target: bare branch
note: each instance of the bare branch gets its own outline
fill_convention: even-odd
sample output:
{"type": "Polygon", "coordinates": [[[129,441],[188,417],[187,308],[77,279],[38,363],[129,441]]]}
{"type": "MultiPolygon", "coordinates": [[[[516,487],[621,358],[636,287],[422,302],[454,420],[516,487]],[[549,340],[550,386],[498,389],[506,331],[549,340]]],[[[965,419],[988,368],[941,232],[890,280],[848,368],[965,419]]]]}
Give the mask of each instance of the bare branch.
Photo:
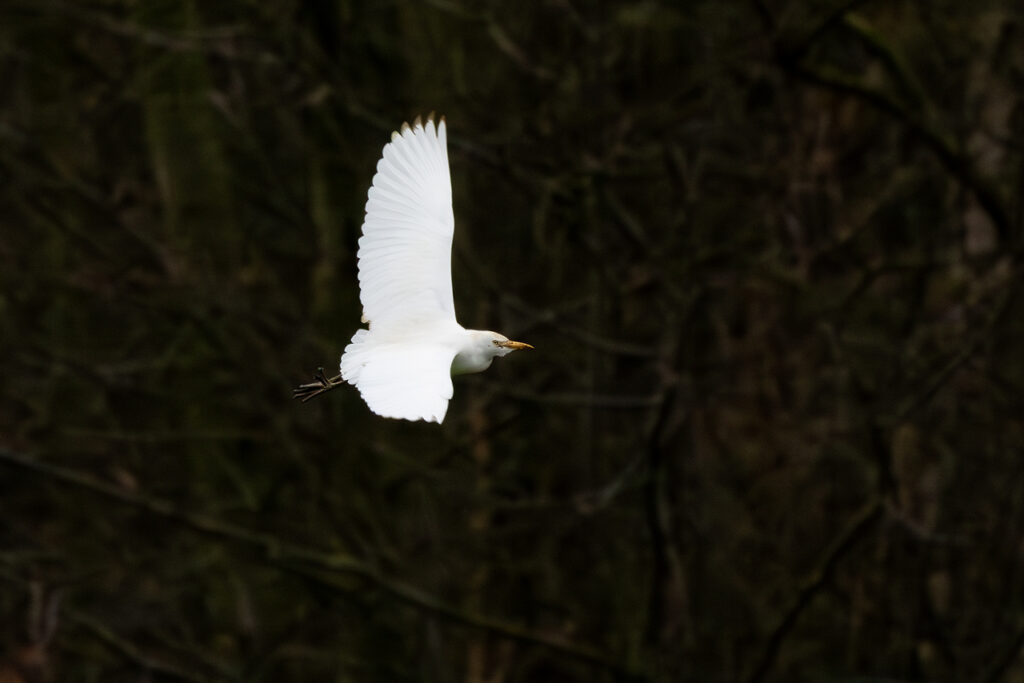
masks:
{"type": "Polygon", "coordinates": [[[875,497],[862,507],[849,523],[844,532],[839,535],[820,559],[816,567],[802,582],[789,608],[785,610],[777,626],[773,630],[763,651],[751,674],[747,679],[751,683],[756,683],[765,679],[775,662],[782,644],[786,637],[793,629],[801,615],[831,578],[838,564],[856,545],[867,533],[884,509],[882,497],[875,497]]]}
{"type": "MultiPolygon", "coordinates": [[[[1012,223],[1007,208],[995,187],[977,172],[970,160],[958,147],[950,135],[939,129],[894,96],[863,81],[832,68],[811,66],[803,62],[804,49],[793,52],[781,52],[778,60],[786,70],[808,83],[837,92],[854,96],[900,121],[932,151],[950,174],[975,195],[978,201],[995,225],[1001,239],[1005,242],[1010,239],[1012,223]]],[[[881,38],[872,31],[869,40],[874,50],[895,54],[891,48],[884,47],[881,38]]],[[[868,37],[863,21],[848,21],[847,25],[864,37],[868,37]]],[[[897,79],[905,83],[917,82],[907,72],[897,72],[897,79]]],[[[883,59],[891,69],[897,61],[883,59]]]]}
{"type": "Polygon", "coordinates": [[[19,468],[61,483],[79,488],[173,521],[205,534],[259,549],[269,563],[305,573],[345,573],[361,577],[406,605],[444,617],[454,622],[488,631],[498,636],[544,648],[632,679],[642,679],[641,673],[629,665],[616,662],[597,650],[569,642],[561,638],[539,633],[513,623],[456,608],[409,584],[383,576],[378,570],[362,560],[340,552],[329,553],[291,543],[268,534],[257,532],[199,513],[181,510],[167,501],[133,493],[89,475],[43,461],[23,454],[0,448],[0,463],[19,468]]]}

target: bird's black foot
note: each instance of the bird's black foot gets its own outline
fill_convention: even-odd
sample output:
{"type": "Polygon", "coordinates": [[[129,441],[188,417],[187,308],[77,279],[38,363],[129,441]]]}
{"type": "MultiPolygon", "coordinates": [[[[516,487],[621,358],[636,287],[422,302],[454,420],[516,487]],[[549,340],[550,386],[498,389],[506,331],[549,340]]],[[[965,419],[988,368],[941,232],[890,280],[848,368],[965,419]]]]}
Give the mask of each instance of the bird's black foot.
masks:
{"type": "Polygon", "coordinates": [[[322,367],[320,367],[314,376],[315,382],[301,385],[293,390],[293,398],[305,402],[334,388],[344,383],[342,379],[341,375],[328,379],[326,376],[322,367]]]}

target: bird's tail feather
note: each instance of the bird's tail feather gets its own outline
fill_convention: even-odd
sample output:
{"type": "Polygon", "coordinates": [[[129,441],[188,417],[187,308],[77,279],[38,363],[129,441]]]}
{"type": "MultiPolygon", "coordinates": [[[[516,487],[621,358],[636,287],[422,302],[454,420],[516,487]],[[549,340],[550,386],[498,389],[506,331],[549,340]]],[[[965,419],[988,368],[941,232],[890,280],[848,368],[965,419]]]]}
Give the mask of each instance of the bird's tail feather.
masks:
{"type": "Polygon", "coordinates": [[[373,347],[369,337],[369,329],[358,329],[351,339],[351,343],[345,347],[340,363],[341,376],[344,380],[353,385],[357,385],[362,370],[369,360],[369,354],[373,347]]]}

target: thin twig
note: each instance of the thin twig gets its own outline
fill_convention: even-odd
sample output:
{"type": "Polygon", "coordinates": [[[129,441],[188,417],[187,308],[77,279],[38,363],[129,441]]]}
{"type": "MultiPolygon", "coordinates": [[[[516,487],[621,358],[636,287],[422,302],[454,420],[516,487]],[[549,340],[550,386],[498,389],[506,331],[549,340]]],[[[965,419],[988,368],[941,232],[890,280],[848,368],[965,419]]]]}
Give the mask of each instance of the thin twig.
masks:
{"type": "Polygon", "coordinates": [[[80,612],[68,611],[68,619],[126,659],[143,669],[176,679],[193,683],[212,683],[216,681],[238,680],[236,676],[224,675],[213,678],[175,666],[146,653],[130,641],[120,636],[107,625],[80,612]]]}
{"type": "Polygon", "coordinates": [[[801,615],[831,578],[838,563],[857,543],[878,518],[884,509],[882,497],[876,496],[861,508],[848,525],[846,529],[833,543],[819,561],[815,569],[803,580],[791,605],[784,613],[777,626],[773,630],[757,663],[748,679],[749,683],[757,683],[765,678],[774,664],[785,638],[794,627],[801,615]]]}
{"type": "MultiPolygon", "coordinates": [[[[936,372],[929,378],[921,382],[924,388],[906,399],[897,412],[893,423],[897,424],[904,421],[912,414],[927,404],[954,375],[956,371],[969,361],[982,345],[990,341],[995,326],[1008,310],[1014,289],[1011,285],[1006,289],[1001,298],[993,307],[983,325],[972,340],[955,354],[936,372]]],[[[1015,282],[1016,273],[1010,277],[1010,284],[1015,282]]]]}
{"type": "Polygon", "coordinates": [[[814,43],[825,33],[836,25],[842,22],[848,13],[856,9],[858,5],[863,4],[866,0],[843,0],[830,10],[818,23],[815,27],[809,30],[798,40],[787,46],[787,57],[791,59],[798,59],[803,57],[814,43]]]}
{"type": "Polygon", "coordinates": [[[997,683],[1005,679],[1006,672],[1019,660],[1022,649],[1024,649],[1024,628],[1019,627],[1010,640],[1010,645],[1005,649],[1001,655],[994,657],[989,669],[983,676],[978,679],[986,683],[997,683]]]}

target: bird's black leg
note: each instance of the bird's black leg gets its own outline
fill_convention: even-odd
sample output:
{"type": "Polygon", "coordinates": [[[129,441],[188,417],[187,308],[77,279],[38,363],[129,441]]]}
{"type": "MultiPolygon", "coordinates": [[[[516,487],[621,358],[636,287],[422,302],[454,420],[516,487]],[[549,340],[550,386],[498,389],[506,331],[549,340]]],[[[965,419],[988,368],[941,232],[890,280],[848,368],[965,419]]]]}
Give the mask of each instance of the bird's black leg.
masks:
{"type": "Polygon", "coordinates": [[[314,376],[315,382],[301,385],[293,390],[293,397],[303,402],[305,402],[334,388],[344,383],[340,374],[328,380],[322,367],[320,367],[314,376]]]}

